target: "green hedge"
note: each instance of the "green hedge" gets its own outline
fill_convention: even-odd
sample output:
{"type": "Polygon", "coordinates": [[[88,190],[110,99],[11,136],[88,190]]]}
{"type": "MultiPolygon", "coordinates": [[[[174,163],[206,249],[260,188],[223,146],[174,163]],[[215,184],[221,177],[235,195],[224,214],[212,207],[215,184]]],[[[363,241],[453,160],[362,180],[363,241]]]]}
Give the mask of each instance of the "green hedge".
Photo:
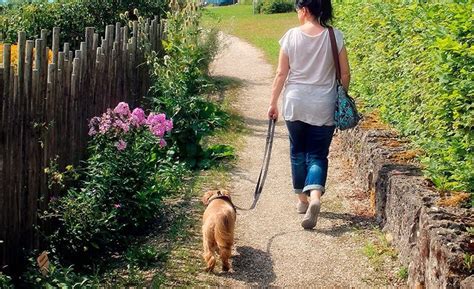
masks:
{"type": "Polygon", "coordinates": [[[425,152],[421,158],[426,173],[439,188],[472,192],[474,187],[474,164],[473,145],[474,107],[473,103],[474,85],[474,50],[473,45],[474,35],[472,7],[469,3],[433,4],[354,3],[349,4],[343,1],[335,5],[337,20],[335,26],[343,30],[350,57],[353,79],[352,92],[369,110],[373,108],[379,110],[382,117],[406,136],[410,136],[414,143],[425,152]]]}
{"type": "Polygon", "coordinates": [[[61,41],[70,42],[73,48],[78,48],[79,44],[83,40],[86,27],[95,27],[102,36],[106,25],[110,24],[114,24],[121,21],[120,14],[126,11],[132,16],[135,8],[139,10],[140,15],[146,17],[152,17],[155,15],[163,16],[168,9],[167,6],[168,1],[141,0],[137,1],[129,0],[113,0],[107,1],[85,0],[58,0],[51,3],[37,0],[30,3],[14,4],[10,4],[0,11],[0,41],[15,43],[17,40],[18,31],[25,31],[28,38],[39,38],[41,29],[47,29],[51,32],[53,27],[60,27],[61,31],[61,41]]]}
{"type": "Polygon", "coordinates": [[[264,0],[259,2],[257,6],[257,11],[260,13],[268,14],[285,13],[289,12],[294,11],[295,7],[294,3],[293,1],[283,0],[264,0]]]}

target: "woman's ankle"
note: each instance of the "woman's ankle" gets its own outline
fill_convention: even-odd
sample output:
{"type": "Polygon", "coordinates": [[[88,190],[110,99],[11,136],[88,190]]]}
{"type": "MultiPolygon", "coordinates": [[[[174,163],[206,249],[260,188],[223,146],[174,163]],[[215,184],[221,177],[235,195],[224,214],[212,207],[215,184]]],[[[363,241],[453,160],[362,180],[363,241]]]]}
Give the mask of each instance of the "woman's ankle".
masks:
{"type": "Polygon", "coordinates": [[[298,195],[298,201],[302,203],[307,203],[309,202],[308,197],[306,194],[302,193],[301,193],[299,194],[298,195]]]}
{"type": "Polygon", "coordinates": [[[310,196],[311,202],[316,201],[320,201],[320,199],[322,195],[322,191],[318,190],[311,190],[310,192],[310,196]]]}

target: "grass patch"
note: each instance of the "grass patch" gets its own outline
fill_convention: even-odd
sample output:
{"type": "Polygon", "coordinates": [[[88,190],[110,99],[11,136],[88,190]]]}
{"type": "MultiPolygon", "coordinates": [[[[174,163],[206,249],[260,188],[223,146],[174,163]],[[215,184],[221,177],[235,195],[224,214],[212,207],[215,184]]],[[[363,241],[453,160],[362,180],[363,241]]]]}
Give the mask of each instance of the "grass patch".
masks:
{"type": "Polygon", "coordinates": [[[370,277],[364,280],[371,286],[372,286],[403,285],[406,281],[408,277],[408,268],[405,266],[400,266],[398,259],[398,253],[392,246],[388,237],[377,227],[365,229],[355,229],[353,237],[355,241],[362,245],[360,252],[363,256],[367,257],[374,272],[370,277]]]}
{"type": "Polygon", "coordinates": [[[405,282],[408,278],[408,268],[407,266],[404,266],[400,267],[397,273],[397,277],[401,280],[405,280],[405,282]]]}
{"type": "Polygon", "coordinates": [[[397,253],[385,236],[381,231],[376,229],[374,231],[375,237],[373,240],[369,240],[363,248],[363,252],[366,257],[368,257],[373,266],[376,271],[380,271],[384,263],[387,258],[394,260],[397,258],[397,253]]]}
{"type": "Polygon", "coordinates": [[[275,66],[277,65],[279,49],[278,41],[290,27],[298,26],[298,21],[296,12],[277,14],[253,14],[253,9],[252,5],[232,5],[234,6],[214,7],[209,7],[204,9],[204,25],[209,26],[218,26],[223,32],[234,35],[249,42],[264,51],[266,57],[268,62],[275,66]]]}
{"type": "Polygon", "coordinates": [[[474,265],[474,255],[468,254],[470,253],[465,253],[463,257],[463,264],[466,270],[470,272],[474,265]]]}
{"type": "MultiPolygon", "coordinates": [[[[204,264],[201,257],[202,249],[200,225],[200,221],[204,207],[195,203],[196,208],[192,214],[188,214],[186,223],[177,225],[175,229],[181,232],[185,230],[189,238],[184,242],[179,245],[170,253],[168,262],[165,270],[166,274],[159,280],[161,285],[175,287],[198,287],[212,285],[210,280],[206,274],[199,274],[203,272],[204,264]]],[[[203,140],[203,147],[215,147],[223,144],[233,148],[238,151],[245,144],[242,136],[248,132],[244,126],[242,118],[238,115],[235,105],[237,96],[242,84],[235,79],[218,77],[214,79],[216,89],[210,97],[220,102],[221,106],[230,116],[229,126],[224,130],[217,131],[214,135],[207,137],[203,140]]],[[[198,173],[193,179],[191,188],[194,201],[199,202],[203,192],[210,189],[229,188],[231,180],[229,172],[235,164],[236,157],[227,159],[218,162],[208,170],[204,170],[198,173]]]]}

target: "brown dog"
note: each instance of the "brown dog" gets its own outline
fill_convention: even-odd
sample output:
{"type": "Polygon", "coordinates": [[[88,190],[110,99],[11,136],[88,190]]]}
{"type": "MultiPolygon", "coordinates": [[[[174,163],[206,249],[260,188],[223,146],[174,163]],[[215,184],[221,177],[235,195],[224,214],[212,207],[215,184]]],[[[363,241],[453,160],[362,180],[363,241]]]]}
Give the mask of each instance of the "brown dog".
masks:
{"type": "Polygon", "coordinates": [[[208,272],[213,271],[216,263],[215,254],[213,253],[218,253],[220,255],[222,262],[222,271],[230,271],[230,265],[229,260],[234,240],[234,230],[236,218],[236,210],[230,198],[229,192],[225,190],[213,190],[205,193],[202,199],[202,201],[207,207],[203,215],[203,224],[202,228],[203,238],[203,247],[204,251],[203,256],[207,264],[206,271],[208,272]]]}

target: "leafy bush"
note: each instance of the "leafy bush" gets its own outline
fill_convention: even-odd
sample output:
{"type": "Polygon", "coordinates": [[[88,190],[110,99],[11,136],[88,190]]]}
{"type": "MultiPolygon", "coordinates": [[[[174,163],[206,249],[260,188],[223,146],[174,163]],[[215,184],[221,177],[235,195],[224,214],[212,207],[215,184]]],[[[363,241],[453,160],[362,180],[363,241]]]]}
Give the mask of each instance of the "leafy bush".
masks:
{"type": "Polygon", "coordinates": [[[224,125],[227,118],[226,114],[219,109],[217,105],[207,100],[202,94],[211,86],[208,75],[209,65],[217,52],[217,31],[206,31],[199,27],[200,13],[193,2],[181,9],[176,8],[167,14],[168,20],[166,30],[167,39],[163,41],[165,54],[162,58],[154,57],[150,59],[153,81],[149,100],[154,109],[162,111],[173,118],[175,128],[171,135],[173,149],[192,166],[198,165],[198,160],[204,155],[200,143],[201,139],[215,129],[224,125]]]}
{"type": "Polygon", "coordinates": [[[3,274],[0,270],[0,288],[14,288],[13,286],[11,277],[8,277],[10,276],[3,274]]]}
{"type": "Polygon", "coordinates": [[[167,257],[168,257],[167,252],[162,251],[160,252],[156,247],[148,245],[144,245],[140,246],[133,246],[127,249],[125,253],[125,258],[128,264],[133,266],[137,266],[140,268],[147,268],[152,265],[160,261],[166,261],[167,257]]]}
{"type": "Polygon", "coordinates": [[[84,37],[85,27],[95,27],[98,33],[103,34],[106,25],[121,22],[120,13],[127,11],[132,15],[135,8],[138,9],[143,17],[163,16],[167,8],[167,1],[161,1],[143,0],[139,1],[123,0],[102,1],[88,0],[61,0],[50,3],[42,1],[7,6],[2,12],[0,16],[0,41],[15,43],[17,40],[17,35],[18,31],[25,31],[28,38],[39,37],[41,29],[47,29],[52,32],[53,27],[60,27],[61,31],[61,40],[65,42],[70,42],[73,48],[78,48],[80,42],[84,37]]]}
{"type": "Polygon", "coordinates": [[[77,47],[79,43],[80,39],[84,35],[85,27],[92,26],[94,19],[84,6],[78,1],[69,1],[64,3],[60,2],[48,3],[37,2],[29,4],[22,4],[3,11],[0,24],[0,32],[4,38],[4,42],[16,43],[19,31],[25,31],[28,38],[39,38],[41,29],[47,29],[51,31],[53,27],[57,26],[61,28],[61,39],[70,41],[73,46],[77,47]]]}
{"type": "Polygon", "coordinates": [[[62,266],[56,259],[50,260],[47,274],[43,275],[38,269],[36,262],[36,258],[32,257],[29,260],[30,265],[28,270],[22,275],[21,279],[22,285],[27,286],[30,288],[97,288],[100,284],[96,278],[91,278],[88,276],[82,275],[75,272],[73,266],[62,266]]]}
{"type": "Polygon", "coordinates": [[[259,2],[257,7],[257,11],[259,11],[259,13],[270,14],[281,13],[285,13],[294,11],[295,7],[293,2],[292,1],[284,0],[264,0],[260,2],[259,2]]]}
{"type": "Polygon", "coordinates": [[[74,258],[75,263],[87,262],[89,257],[100,252],[104,253],[126,240],[126,233],[131,234],[156,216],[163,197],[173,191],[178,191],[185,171],[182,165],[173,163],[162,148],[167,144],[163,137],[172,127],[172,122],[166,119],[164,114],[151,113],[147,116],[139,107],[130,113],[127,103],[121,103],[113,110],[109,110],[100,117],[96,117],[91,120],[89,134],[93,137],[88,148],[90,156],[83,174],[83,180],[78,188],[70,188],[66,195],[51,200],[49,212],[43,217],[55,220],[57,228],[49,237],[55,251],[70,260],[74,258]]]}
{"type": "Polygon", "coordinates": [[[469,1],[456,1],[459,3],[441,4],[434,3],[426,4],[362,3],[351,2],[351,10],[343,4],[336,4],[337,26],[345,33],[353,74],[353,92],[369,108],[375,108],[379,110],[383,118],[399,130],[402,134],[411,138],[426,153],[420,158],[426,173],[439,188],[472,192],[474,188],[474,157],[473,153],[474,115],[473,105],[474,75],[472,71],[474,66],[472,13],[469,1]]]}

